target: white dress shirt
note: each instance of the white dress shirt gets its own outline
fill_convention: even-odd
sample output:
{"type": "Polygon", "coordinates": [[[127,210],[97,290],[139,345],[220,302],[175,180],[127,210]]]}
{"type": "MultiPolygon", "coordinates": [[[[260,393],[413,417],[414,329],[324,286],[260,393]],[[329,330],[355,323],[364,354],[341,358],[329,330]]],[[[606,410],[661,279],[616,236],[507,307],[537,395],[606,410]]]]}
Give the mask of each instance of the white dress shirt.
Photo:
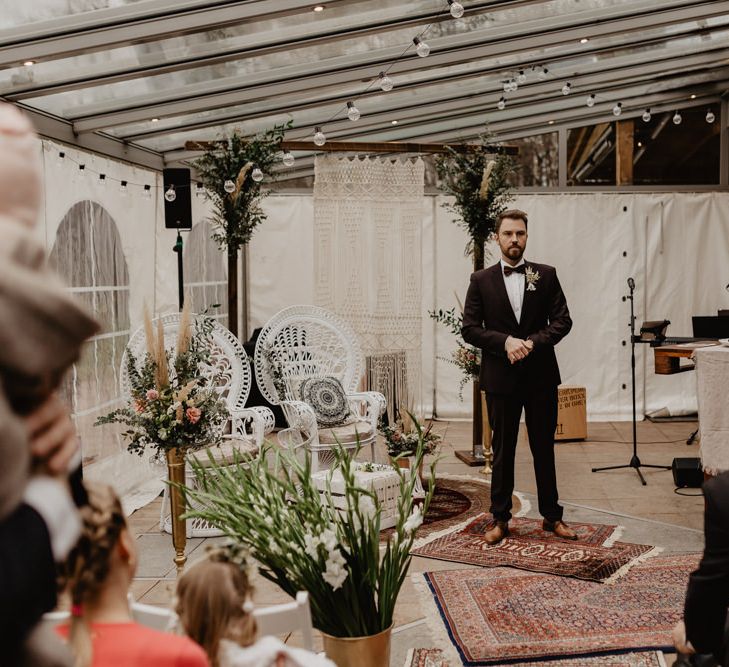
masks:
{"type": "MultiPolygon", "coordinates": [[[[525,273],[513,272],[507,277],[503,271],[507,265],[503,259],[501,259],[502,274],[508,297],[517,321],[519,324],[521,315],[525,285],[525,273]]],[[[518,263],[512,269],[525,263],[523,256],[518,263]]]]}

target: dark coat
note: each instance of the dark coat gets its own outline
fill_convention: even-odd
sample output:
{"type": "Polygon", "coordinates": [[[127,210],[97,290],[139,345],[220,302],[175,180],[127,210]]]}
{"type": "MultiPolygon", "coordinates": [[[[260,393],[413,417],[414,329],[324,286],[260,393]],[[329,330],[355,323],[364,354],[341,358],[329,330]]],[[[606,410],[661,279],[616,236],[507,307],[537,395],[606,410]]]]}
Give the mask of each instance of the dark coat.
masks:
{"type": "Polygon", "coordinates": [[[686,636],[698,653],[713,654],[722,665],[729,665],[727,653],[728,646],[725,637],[725,626],[729,601],[729,472],[725,472],[705,482],[703,487],[706,504],[705,513],[705,547],[702,559],[697,570],[690,575],[684,612],[684,619],[686,627],[686,636]]]}
{"type": "Polygon", "coordinates": [[[517,322],[507,294],[500,262],[491,267],[472,274],[465,302],[462,335],[466,342],[482,350],[480,381],[481,389],[489,393],[508,394],[520,390],[558,385],[561,381],[554,346],[570,331],[572,324],[565,298],[554,267],[529,261],[525,264],[539,277],[534,283],[534,290],[526,289],[529,285],[526,279],[520,323],[517,322]],[[533,340],[534,349],[526,358],[514,364],[509,362],[504,346],[507,336],[533,340]]]}

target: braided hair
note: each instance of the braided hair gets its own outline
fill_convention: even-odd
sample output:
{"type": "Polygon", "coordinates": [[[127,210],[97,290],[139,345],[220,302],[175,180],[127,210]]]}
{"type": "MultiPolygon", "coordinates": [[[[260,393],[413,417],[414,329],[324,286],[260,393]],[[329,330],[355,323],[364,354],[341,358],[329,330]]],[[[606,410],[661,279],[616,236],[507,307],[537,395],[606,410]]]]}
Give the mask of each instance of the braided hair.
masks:
{"type": "Polygon", "coordinates": [[[252,588],[245,564],[235,548],[222,548],[211,552],[206,559],[199,562],[182,575],[178,582],[176,610],[186,634],[204,649],[212,667],[220,667],[220,640],[226,639],[244,647],[252,644],[256,641],[257,629],[255,620],[249,609],[252,588]]]}
{"type": "Polygon", "coordinates": [[[110,486],[95,484],[86,484],[88,495],[88,504],[81,508],[82,532],[78,542],[67,558],[61,577],[61,583],[70,595],[72,607],[71,622],[69,632],[69,643],[72,651],[76,658],[75,667],[90,667],[92,660],[92,645],[89,625],[84,613],[85,605],[96,600],[103,585],[110,573],[112,557],[122,531],[127,526],[119,498],[110,486]]]}

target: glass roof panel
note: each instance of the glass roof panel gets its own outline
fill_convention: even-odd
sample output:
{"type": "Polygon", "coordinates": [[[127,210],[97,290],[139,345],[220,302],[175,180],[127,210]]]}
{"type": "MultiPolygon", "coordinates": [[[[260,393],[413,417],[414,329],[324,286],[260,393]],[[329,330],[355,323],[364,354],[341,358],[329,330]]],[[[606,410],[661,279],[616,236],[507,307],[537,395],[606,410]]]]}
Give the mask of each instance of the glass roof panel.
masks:
{"type": "MultiPolygon", "coordinates": [[[[127,107],[169,97],[170,90],[180,97],[244,85],[249,76],[263,74],[272,77],[278,74],[287,74],[292,63],[300,63],[302,73],[316,63],[320,66],[344,67],[353,63],[378,59],[385,63],[396,59],[419,29],[412,27],[238,60],[195,69],[189,69],[29,100],[30,105],[63,117],[74,118],[108,108],[127,107]]],[[[514,35],[565,27],[568,23],[597,17],[608,18],[618,13],[634,12],[656,6],[655,0],[611,0],[584,0],[577,5],[571,0],[550,0],[546,2],[482,14],[466,15],[463,19],[432,25],[427,35],[433,50],[470,44],[480,44],[514,35]]],[[[184,52],[190,42],[193,48],[217,49],[228,36],[225,30],[221,30],[122,49],[129,54],[132,50],[138,62],[143,62],[153,53],[157,57],[165,53],[165,42],[172,42],[177,53],[184,52]]],[[[285,24],[305,25],[317,20],[313,13],[243,26],[230,38],[241,43],[252,34],[276,33],[286,28],[285,24]]],[[[46,64],[75,74],[84,69],[76,60],[94,61],[96,68],[106,67],[120,48],[46,64]]],[[[0,82],[3,91],[22,86],[24,78],[40,76],[35,74],[36,67],[41,71],[43,63],[31,68],[15,68],[4,73],[0,82]]],[[[352,13],[347,15],[350,25],[357,25],[362,15],[352,13]]],[[[663,8],[681,3],[676,0],[661,2],[663,8]]],[[[428,0],[427,4],[433,5],[435,0],[428,0]]]]}

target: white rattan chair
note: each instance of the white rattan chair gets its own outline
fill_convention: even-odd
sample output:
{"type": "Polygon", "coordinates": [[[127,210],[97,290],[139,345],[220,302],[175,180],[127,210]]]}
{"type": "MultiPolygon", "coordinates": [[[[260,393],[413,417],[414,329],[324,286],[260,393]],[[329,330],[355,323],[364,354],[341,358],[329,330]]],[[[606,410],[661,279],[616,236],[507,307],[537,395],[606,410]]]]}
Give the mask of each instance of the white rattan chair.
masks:
{"type": "MultiPolygon", "coordinates": [[[[243,455],[257,454],[265,436],[273,430],[275,423],[271,409],[264,407],[244,407],[250,391],[252,380],[250,361],[239,341],[228,329],[215,320],[210,338],[210,364],[200,368],[201,375],[209,377],[214,375],[218,378],[216,389],[225,400],[230,414],[228,425],[223,425],[222,445],[211,447],[193,454],[204,466],[209,460],[206,452],[210,451],[217,463],[232,461],[236,450],[243,455]]],[[[131,350],[135,358],[141,362],[146,352],[146,339],[144,327],[140,327],[131,337],[122,358],[120,377],[122,395],[129,396],[131,392],[127,370],[127,350],[131,350]]],[[[174,348],[178,332],[180,313],[174,313],[161,317],[166,349],[174,348]]],[[[188,537],[210,537],[223,535],[221,531],[202,519],[188,519],[187,524],[188,537]]],[[[171,533],[168,491],[165,487],[160,519],[160,529],[171,533]]],[[[196,486],[196,479],[189,465],[186,469],[186,484],[192,487],[196,486]]],[[[156,319],[152,324],[155,332],[158,324],[156,319]]]]}
{"type": "Polygon", "coordinates": [[[355,448],[357,444],[370,446],[373,461],[378,421],[385,408],[385,398],[380,392],[357,392],[364,370],[364,357],[355,333],[341,317],[322,308],[306,305],[296,305],[284,309],[272,317],[262,330],[257,340],[254,361],[257,382],[262,395],[272,404],[280,404],[290,427],[278,433],[279,443],[293,450],[302,446],[312,453],[312,473],[324,466],[329,467],[332,460],[331,451],[338,441],[345,448],[355,448]],[[298,388],[305,379],[333,377],[338,379],[347,395],[354,419],[348,425],[323,428],[318,426],[314,410],[310,405],[300,400],[298,388]]]}

